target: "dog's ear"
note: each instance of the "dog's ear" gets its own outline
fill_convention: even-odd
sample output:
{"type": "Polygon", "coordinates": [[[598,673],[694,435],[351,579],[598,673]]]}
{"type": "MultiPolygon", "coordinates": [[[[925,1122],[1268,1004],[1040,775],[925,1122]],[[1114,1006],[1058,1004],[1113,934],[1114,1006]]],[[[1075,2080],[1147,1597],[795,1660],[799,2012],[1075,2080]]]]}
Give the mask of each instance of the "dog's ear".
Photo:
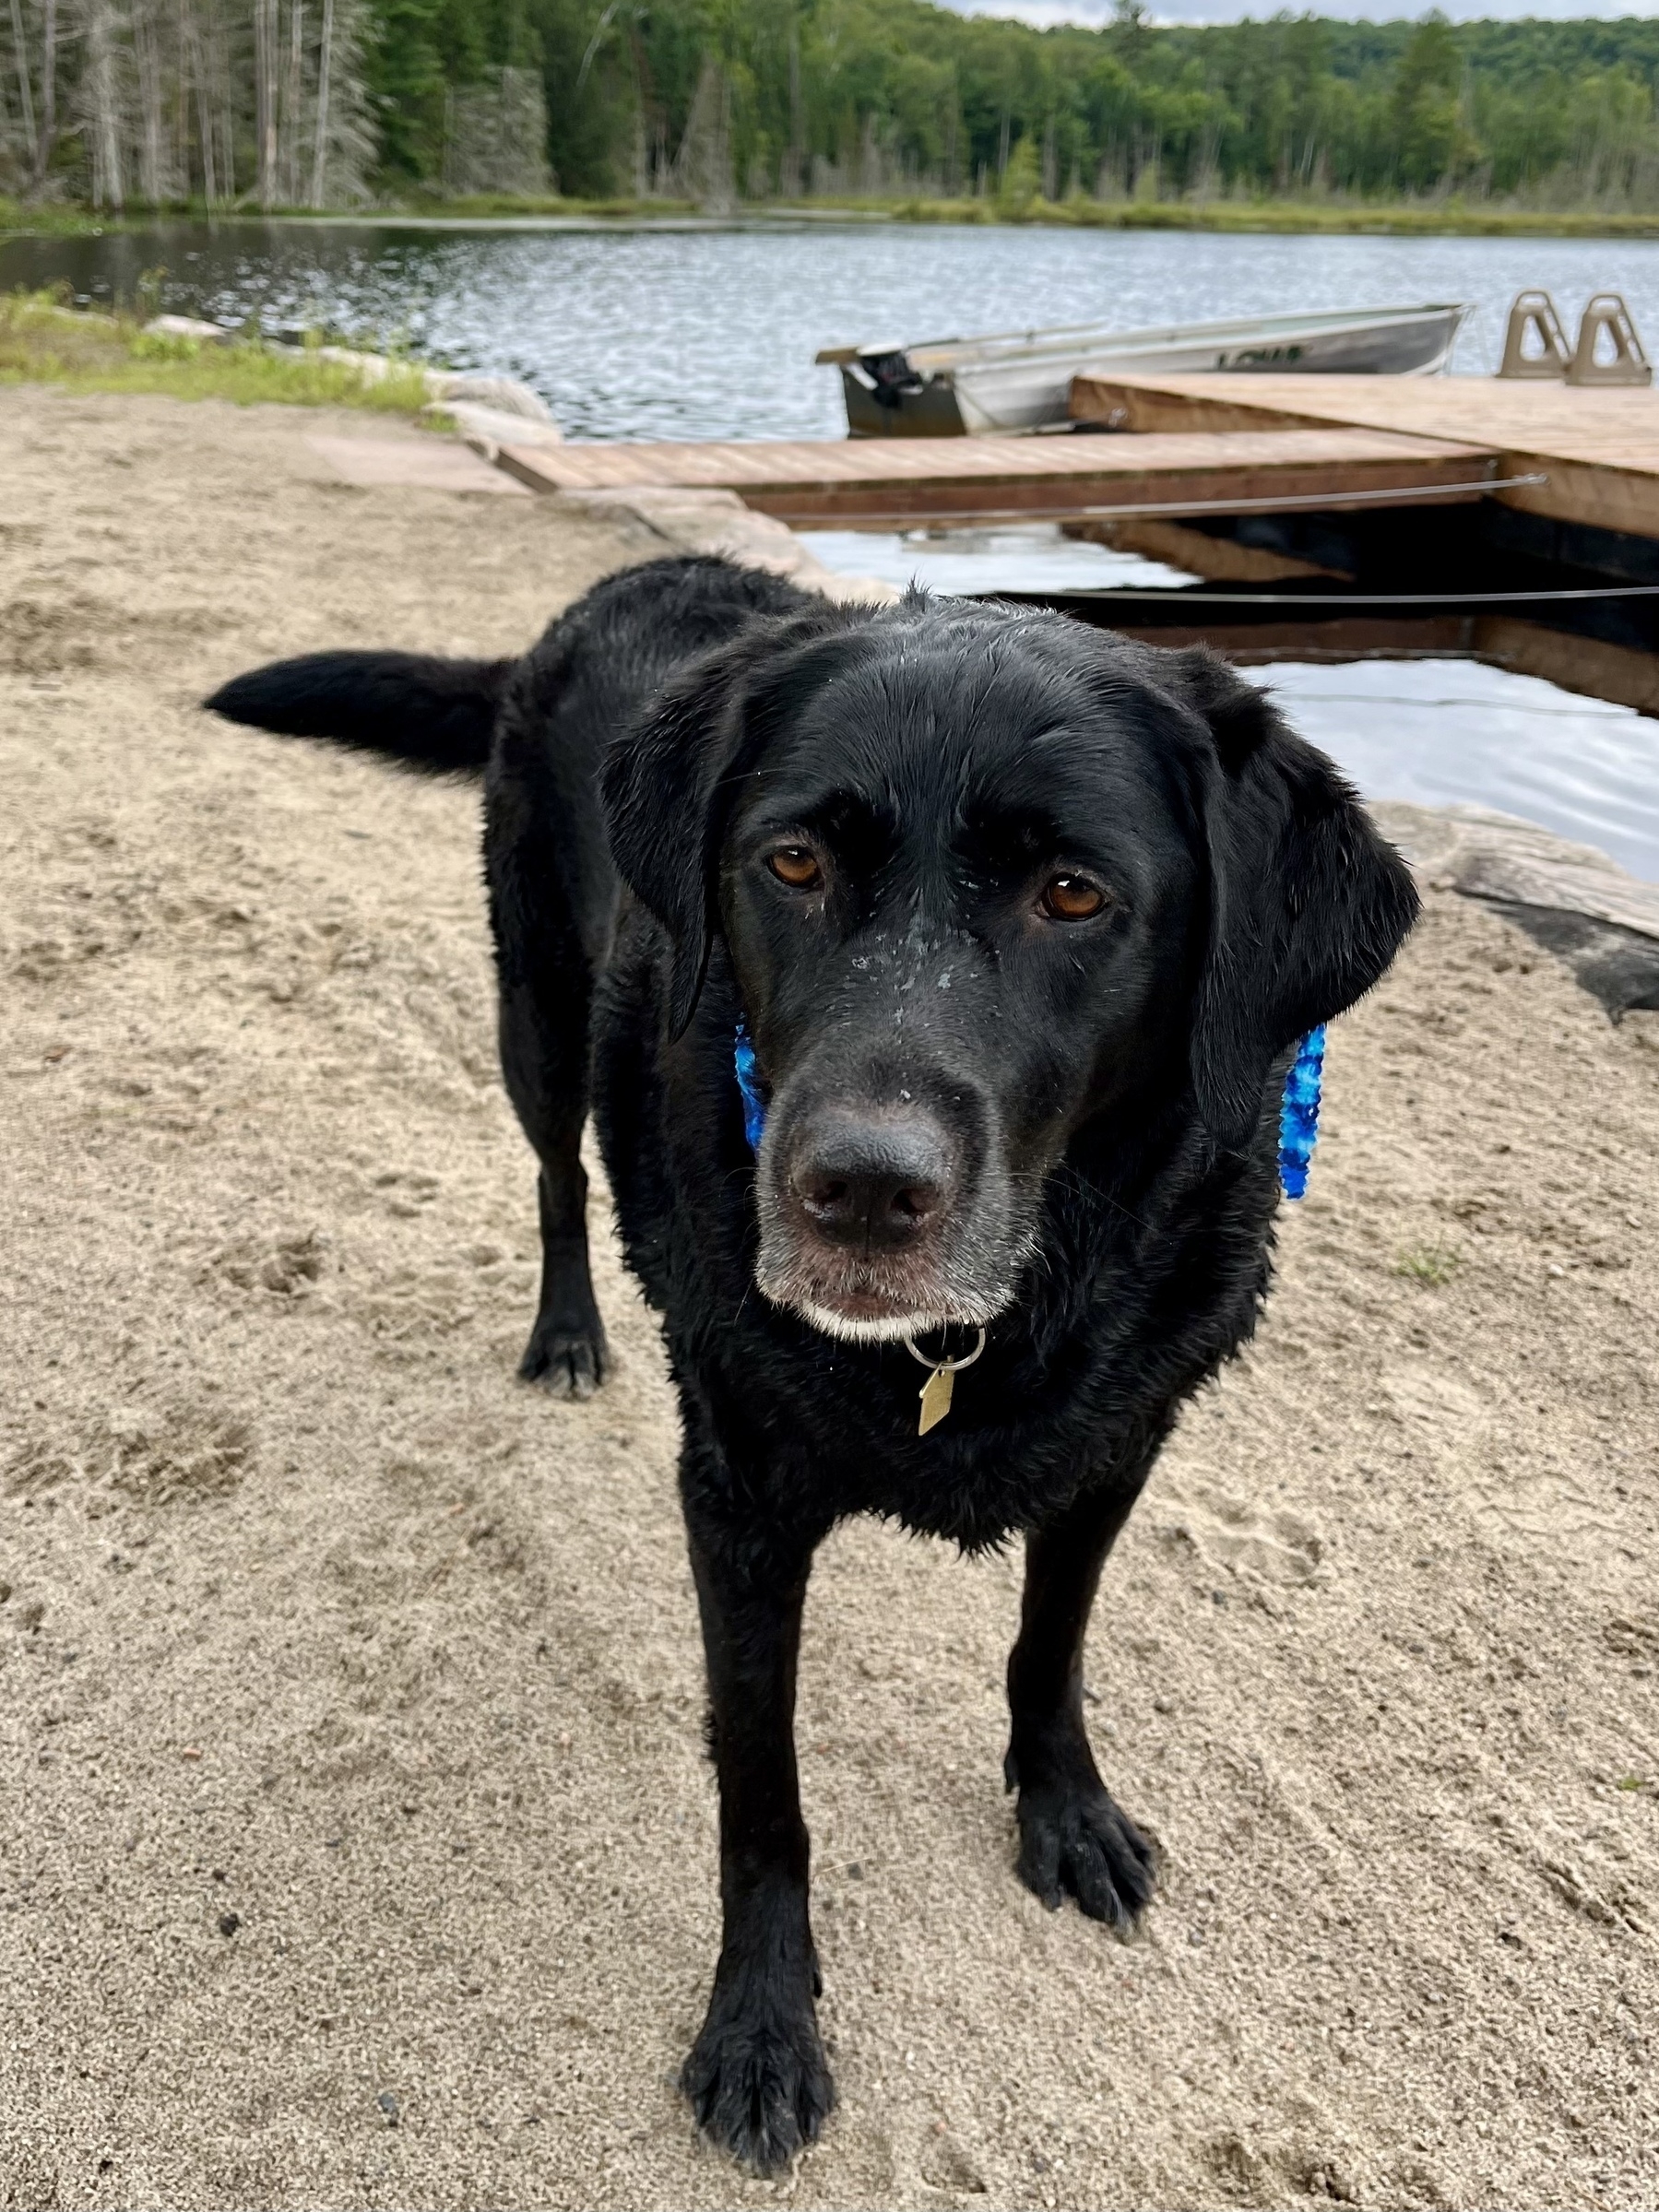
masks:
{"type": "Polygon", "coordinates": [[[610,743],[601,772],[601,790],[611,854],[623,880],[663,926],[673,948],[667,1009],[670,1038],[682,1035],[693,1013],[705,971],[716,918],[718,860],[725,831],[742,780],[777,716],[779,679],[798,658],[798,648],[829,631],[844,628],[851,612],[827,604],[805,616],[755,621],[735,639],[678,669],[631,726],[610,743]]]}
{"type": "Polygon", "coordinates": [[[1419,901],[1406,862],[1380,834],[1355,791],[1325,755],[1293,733],[1270,698],[1205,648],[1170,655],[1179,664],[1180,690],[1208,725],[1215,754],[1203,801],[1211,880],[1210,933],[1195,1007],[1191,1066],[1200,1110],[1215,1141],[1224,1150],[1241,1149],[1259,1122],[1271,1063],[1308,1031],[1346,1009],[1382,976],[1416,917],[1419,901]]]}

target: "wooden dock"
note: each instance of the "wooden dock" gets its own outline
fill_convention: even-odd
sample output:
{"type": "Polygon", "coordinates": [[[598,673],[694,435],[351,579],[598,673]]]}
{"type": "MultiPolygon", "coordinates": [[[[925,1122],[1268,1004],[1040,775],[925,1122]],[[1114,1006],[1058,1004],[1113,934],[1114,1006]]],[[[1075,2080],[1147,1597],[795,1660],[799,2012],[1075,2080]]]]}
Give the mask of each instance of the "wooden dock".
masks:
{"type": "Polygon", "coordinates": [[[1586,388],[1481,378],[1204,373],[1188,376],[1080,375],[1072,385],[1073,414],[1122,435],[503,445],[499,464],[530,490],[597,493],[658,489],[727,490],[752,508],[790,525],[868,527],[1044,519],[1101,526],[1144,518],[1154,530],[1204,518],[1497,501],[1540,518],[1659,541],[1659,390],[1586,388]]]}
{"type": "Polygon", "coordinates": [[[1469,378],[1119,374],[1075,380],[1073,412],[1118,434],[987,438],[504,445],[499,463],[528,489],[582,496],[722,491],[781,523],[874,528],[1041,519],[1204,577],[1207,589],[1032,596],[1079,616],[1172,645],[1204,638],[1243,662],[1443,651],[1473,655],[1584,693],[1659,715],[1659,658],[1650,647],[1651,600],[1628,601],[1617,586],[1659,575],[1659,390],[1593,389],[1469,378]],[[1441,505],[1457,509],[1439,530],[1416,525],[1441,505]],[[1234,583],[1253,588],[1236,599],[1208,587],[1234,583]],[[1493,579],[1492,604],[1463,605],[1493,579]],[[1498,515],[1494,500],[1538,519],[1498,515]]]}
{"type": "Polygon", "coordinates": [[[797,525],[905,527],[921,523],[1279,512],[1306,508],[1476,502],[1501,471],[1487,445],[1371,426],[1283,426],[1194,429],[1132,436],[729,442],[717,444],[583,444],[501,447],[500,464],[531,489],[567,492],[621,492],[647,487],[729,491],[761,512],[797,525]]]}
{"type": "Polygon", "coordinates": [[[1543,483],[1511,483],[1491,494],[1503,503],[1551,519],[1659,539],[1659,390],[1645,388],[1576,388],[1558,384],[1463,377],[1403,377],[1219,373],[1184,376],[1080,375],[1072,384],[1073,417],[1117,430],[1149,434],[1270,434],[1342,426],[1448,442],[1464,455],[1477,449],[1490,460],[1494,479],[1544,477],[1543,483]]]}

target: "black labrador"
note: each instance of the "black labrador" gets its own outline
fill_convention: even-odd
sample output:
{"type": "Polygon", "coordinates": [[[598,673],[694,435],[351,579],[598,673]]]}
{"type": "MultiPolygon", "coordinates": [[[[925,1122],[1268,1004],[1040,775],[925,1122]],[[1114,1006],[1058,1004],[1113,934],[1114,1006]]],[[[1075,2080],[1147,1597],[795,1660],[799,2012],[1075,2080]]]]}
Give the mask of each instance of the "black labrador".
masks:
{"type": "Polygon", "coordinates": [[[1101,1567],[1183,1402],[1250,1336],[1270,1277],[1280,1091],[1298,1040],[1378,981],[1416,917],[1410,874],[1327,759],[1291,733],[1267,698],[1205,650],[1154,650],[1040,611],[911,597],[885,610],[840,608],[717,560],[672,560],[604,581],[518,661],[461,664],[387,653],[325,653],[239,677],[207,704],[222,715],[271,730],[333,739],[433,772],[481,770],[504,1080],[540,1163],[542,1297],[521,1372],[580,1397],[604,1377],[606,1343],[589,1280],[579,1137],[592,1104],[629,1262],[660,1313],[684,1417],[680,1481],[704,1633],[719,1791],[723,1940],[707,2015],[681,2076],[701,2125],[756,2170],[774,2170],[816,2136],[834,2098],[813,2009],[818,1981],[792,1728],[800,1624],[814,1548],[841,1516],[874,1512],[972,1549],[1025,1537],[1025,1597],[1007,1674],[1021,1878],[1050,1907],[1070,1892],[1086,1914],[1127,1933],[1154,1892],[1155,1850],[1102,1785],[1083,1721],[1083,1644],[1101,1567]]]}

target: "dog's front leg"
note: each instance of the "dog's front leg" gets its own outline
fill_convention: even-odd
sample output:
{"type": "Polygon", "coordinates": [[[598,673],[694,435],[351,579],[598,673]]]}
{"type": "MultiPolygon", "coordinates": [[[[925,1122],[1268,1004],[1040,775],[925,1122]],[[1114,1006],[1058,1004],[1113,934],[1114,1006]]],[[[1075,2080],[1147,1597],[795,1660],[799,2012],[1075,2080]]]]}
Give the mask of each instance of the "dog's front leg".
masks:
{"type": "Polygon", "coordinates": [[[780,1545],[773,1531],[733,1527],[723,1516],[717,1532],[691,1526],[691,1552],[705,1647],[711,1711],[711,1743],[719,1785],[723,1943],[706,2018],[682,2071],[681,2084],[705,2131],[754,2170],[770,2173],[816,2137],[835,2099],[816,2021],[817,1967],[808,1912],[809,1840],[800,1806],[793,1722],[800,1621],[812,1555],[812,1541],[780,1545]]]}
{"type": "Polygon", "coordinates": [[[1007,1668],[1012,1730],[1004,1770],[1008,1788],[1018,1790],[1019,1876],[1049,1908],[1057,1910],[1068,1891],[1085,1913],[1127,1935],[1150,1899],[1156,1881],[1155,1848],[1108,1794],[1096,1770],[1084,1720],[1083,1651],[1088,1621],[1103,1564],[1137,1496],[1144,1468],[1130,1479],[1083,1494],[1063,1515],[1028,1536],[1021,1630],[1007,1668]]]}

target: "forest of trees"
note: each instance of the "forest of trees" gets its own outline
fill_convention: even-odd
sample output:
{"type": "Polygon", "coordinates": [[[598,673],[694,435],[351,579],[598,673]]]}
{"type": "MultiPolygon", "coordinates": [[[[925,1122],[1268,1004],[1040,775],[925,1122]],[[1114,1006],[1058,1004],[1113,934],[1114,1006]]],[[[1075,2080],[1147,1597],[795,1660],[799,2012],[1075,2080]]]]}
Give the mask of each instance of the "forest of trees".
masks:
{"type": "Polygon", "coordinates": [[[1659,208],[1659,20],[1352,24],[1286,16],[1220,28],[1155,28],[1139,0],[1119,0],[1116,21],[1098,31],[960,16],[923,0],[0,0],[0,194],[81,201],[104,209],[168,204],[313,208],[481,195],[686,201],[718,209],[747,200],[981,197],[1015,215],[1041,200],[1292,197],[1487,200],[1543,208],[1659,208]]]}

